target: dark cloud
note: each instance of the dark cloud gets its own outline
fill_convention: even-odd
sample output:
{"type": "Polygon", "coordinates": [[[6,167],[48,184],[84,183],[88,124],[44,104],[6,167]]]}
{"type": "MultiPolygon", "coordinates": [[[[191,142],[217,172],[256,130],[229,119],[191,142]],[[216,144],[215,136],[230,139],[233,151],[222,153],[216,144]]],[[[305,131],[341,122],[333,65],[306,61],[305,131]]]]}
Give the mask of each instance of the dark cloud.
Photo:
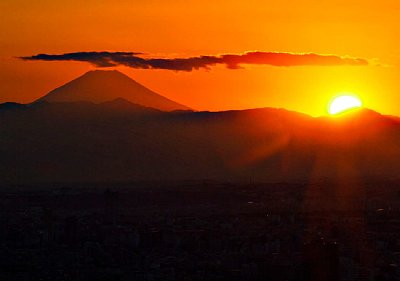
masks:
{"type": "Polygon", "coordinates": [[[217,56],[201,56],[185,58],[149,58],[141,57],[142,53],[128,52],[79,52],[56,55],[42,54],[20,58],[24,60],[63,61],[76,61],[87,62],[99,67],[109,67],[121,65],[139,69],[162,69],[180,71],[190,71],[202,68],[208,69],[213,66],[220,64],[226,65],[229,69],[237,69],[246,64],[281,66],[289,67],[290,66],[326,66],[349,65],[369,65],[368,60],[361,58],[344,57],[332,55],[323,55],[311,53],[304,54],[269,52],[259,52],[247,52],[243,54],[225,54],[217,56]]]}
{"type": "Polygon", "coordinates": [[[123,57],[128,58],[142,53],[126,52],[76,52],[74,53],[68,53],[60,55],[39,54],[37,55],[26,57],[20,57],[21,59],[26,60],[31,60],[54,61],[77,61],[88,62],[96,66],[101,67],[110,67],[119,65],[114,62],[114,58],[123,57]]]}
{"type": "Polygon", "coordinates": [[[347,65],[368,65],[368,61],[364,59],[343,57],[332,55],[322,55],[310,53],[306,54],[280,53],[272,52],[248,52],[241,55],[234,55],[228,54],[222,56],[224,63],[230,68],[234,69],[239,68],[241,64],[260,64],[278,66],[305,66],[309,65],[324,66],[347,65]]]}

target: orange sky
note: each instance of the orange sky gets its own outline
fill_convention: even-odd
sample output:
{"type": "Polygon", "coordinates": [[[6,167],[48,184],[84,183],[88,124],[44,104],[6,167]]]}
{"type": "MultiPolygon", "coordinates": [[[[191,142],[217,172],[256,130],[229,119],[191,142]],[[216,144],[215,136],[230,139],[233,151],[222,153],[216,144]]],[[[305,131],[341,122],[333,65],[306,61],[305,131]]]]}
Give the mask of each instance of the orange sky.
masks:
{"type": "Polygon", "coordinates": [[[178,72],[167,70],[139,70],[126,67],[116,68],[158,93],[198,110],[218,110],[263,107],[281,107],[314,115],[324,114],[330,97],[340,92],[353,92],[363,99],[365,106],[386,114],[400,115],[400,84],[397,79],[400,75],[400,19],[400,2],[392,0],[373,1],[369,0],[333,0],[227,1],[195,0],[175,1],[158,0],[118,1],[38,0],[34,1],[16,0],[1,0],[0,5],[0,102],[10,101],[29,102],[94,67],[87,63],[73,62],[22,61],[14,57],[35,55],[39,53],[54,54],[87,51],[125,51],[142,52],[155,57],[184,57],[253,51],[330,54],[369,59],[371,66],[305,66],[285,67],[245,65],[243,69],[232,70],[220,65],[208,71],[202,69],[190,72],[178,72]]]}

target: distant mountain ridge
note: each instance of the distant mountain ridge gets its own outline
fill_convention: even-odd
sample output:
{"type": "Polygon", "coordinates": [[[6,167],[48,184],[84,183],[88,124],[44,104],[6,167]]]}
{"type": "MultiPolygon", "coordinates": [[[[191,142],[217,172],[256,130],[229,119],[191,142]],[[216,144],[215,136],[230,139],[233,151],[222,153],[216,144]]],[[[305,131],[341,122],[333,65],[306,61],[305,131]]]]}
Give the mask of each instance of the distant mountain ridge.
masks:
{"type": "Polygon", "coordinates": [[[329,178],[355,178],[359,180],[396,178],[400,169],[400,123],[394,119],[366,109],[352,112],[338,118],[334,117],[314,118],[307,115],[282,109],[267,108],[218,112],[194,112],[188,111],[166,112],[134,104],[122,98],[97,104],[92,102],[43,102],[20,106],[13,104],[0,107],[0,173],[3,183],[66,182],[117,182],[165,180],[198,180],[209,179],[223,181],[301,182],[329,178]]]}
{"type": "Polygon", "coordinates": [[[304,114],[283,109],[267,108],[213,112],[195,112],[184,106],[165,98],[146,88],[118,71],[92,71],[58,88],[32,104],[0,103],[0,176],[3,183],[90,182],[172,181],[211,179],[221,181],[306,182],[324,179],[350,179],[354,181],[397,178],[400,170],[400,119],[392,116],[385,116],[368,109],[354,110],[338,117],[327,116],[315,118],[304,114]]]}
{"type": "Polygon", "coordinates": [[[115,100],[121,98],[135,104],[153,108],[164,111],[185,110],[191,110],[188,107],[168,99],[150,90],[119,71],[114,70],[110,71],[98,70],[90,71],[79,77],[55,89],[36,101],[37,102],[47,101],[48,102],[75,102],[86,101],[96,103],[101,103],[115,100]]]}

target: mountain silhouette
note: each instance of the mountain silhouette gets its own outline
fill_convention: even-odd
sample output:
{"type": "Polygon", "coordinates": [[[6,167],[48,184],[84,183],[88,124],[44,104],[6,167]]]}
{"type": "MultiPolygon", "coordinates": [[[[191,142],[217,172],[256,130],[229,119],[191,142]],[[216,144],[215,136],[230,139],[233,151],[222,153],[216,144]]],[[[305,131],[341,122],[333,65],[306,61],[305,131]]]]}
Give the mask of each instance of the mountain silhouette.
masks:
{"type": "Polygon", "coordinates": [[[13,110],[25,108],[26,105],[18,103],[12,102],[7,102],[0,104],[0,110],[13,110]]]}
{"type": "Polygon", "coordinates": [[[218,112],[194,112],[188,111],[166,112],[131,103],[123,98],[97,104],[92,102],[44,102],[21,106],[10,106],[15,109],[0,110],[0,172],[3,182],[19,183],[50,182],[105,182],[201,180],[210,179],[222,181],[303,182],[325,179],[354,179],[361,180],[397,178],[400,167],[400,123],[393,118],[368,110],[356,110],[337,118],[332,117],[314,118],[307,115],[282,109],[267,108],[218,112]]]}
{"type": "Polygon", "coordinates": [[[76,102],[85,101],[95,103],[101,103],[114,100],[121,98],[126,100],[132,103],[165,111],[184,110],[191,110],[189,108],[166,98],[148,89],[122,73],[116,70],[110,71],[97,70],[90,71],[79,77],[55,89],[35,102],[76,102]]]}

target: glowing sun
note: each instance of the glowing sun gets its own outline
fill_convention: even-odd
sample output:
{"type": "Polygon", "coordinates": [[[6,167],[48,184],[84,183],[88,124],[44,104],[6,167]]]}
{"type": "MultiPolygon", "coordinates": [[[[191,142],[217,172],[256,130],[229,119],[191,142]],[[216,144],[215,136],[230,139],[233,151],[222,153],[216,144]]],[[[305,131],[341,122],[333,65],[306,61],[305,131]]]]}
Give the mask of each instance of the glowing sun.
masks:
{"type": "Polygon", "coordinates": [[[329,114],[334,115],[353,109],[362,107],[362,102],[358,97],[351,95],[340,95],[335,97],[329,102],[328,109],[329,114]]]}

